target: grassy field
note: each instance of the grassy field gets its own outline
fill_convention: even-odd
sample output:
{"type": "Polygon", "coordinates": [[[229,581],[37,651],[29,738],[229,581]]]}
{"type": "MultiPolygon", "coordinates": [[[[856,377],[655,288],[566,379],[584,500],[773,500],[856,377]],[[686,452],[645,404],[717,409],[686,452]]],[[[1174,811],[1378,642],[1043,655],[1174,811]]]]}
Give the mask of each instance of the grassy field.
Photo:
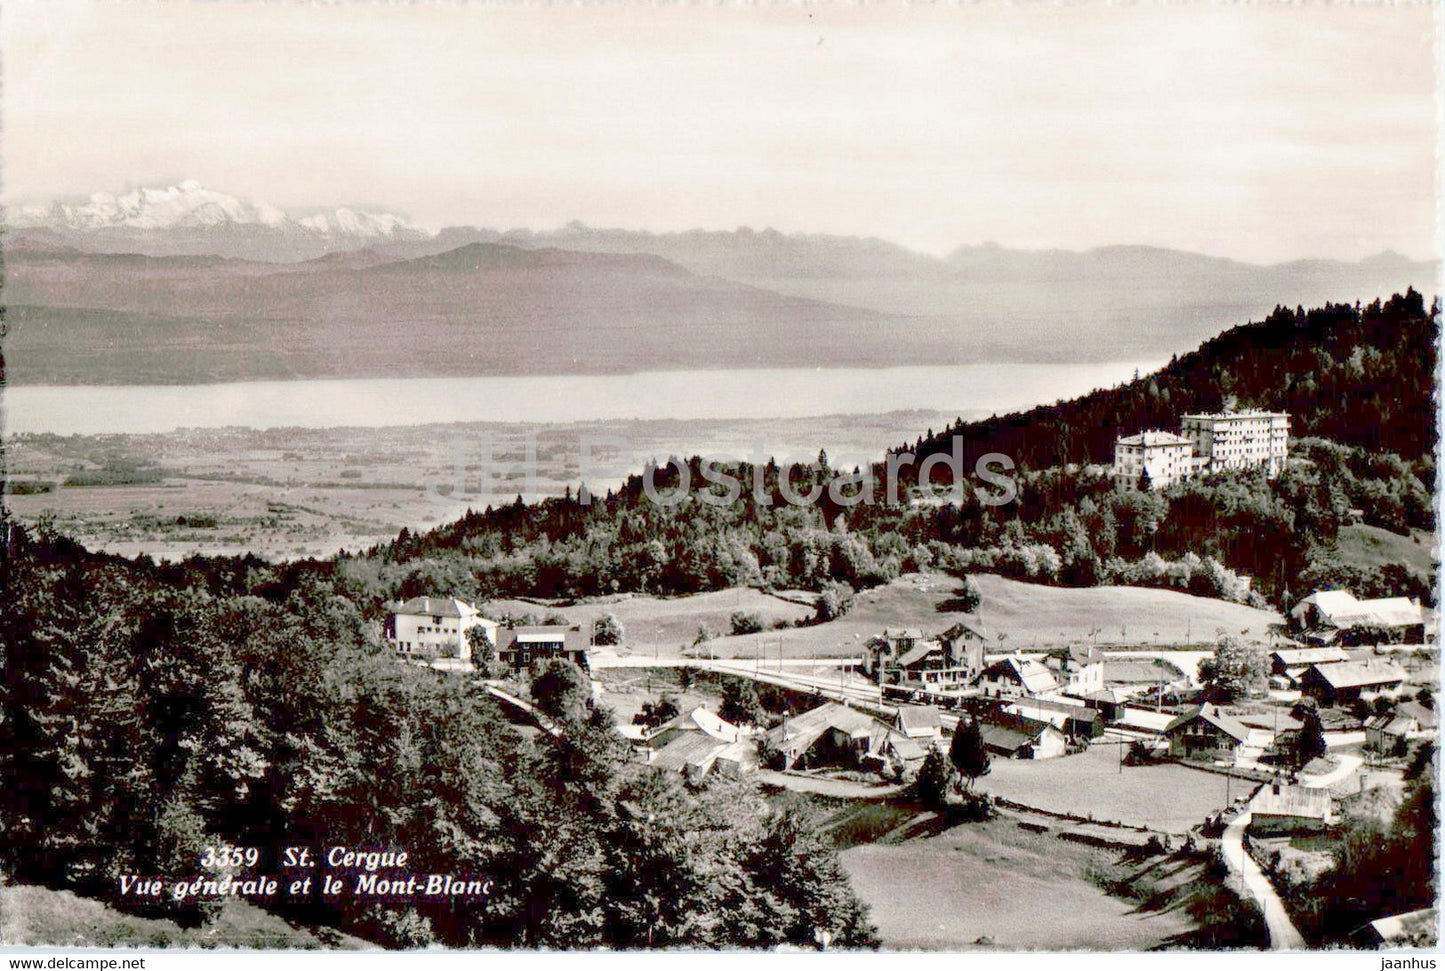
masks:
{"type": "MultiPolygon", "coordinates": [[[[949,576],[911,573],[881,587],[859,592],[852,610],[839,620],[811,627],[771,629],[775,622],[786,624],[814,613],[810,608],[753,589],[736,589],[670,598],[629,595],[552,608],[517,600],[491,601],[485,608],[490,616],[559,613],[573,623],[589,624],[604,613],[614,613],[625,627],[625,651],[674,658],[693,643],[699,625],[721,633],[703,648],[722,658],[789,657],[848,657],[861,655],[866,640],[886,628],[913,627],[937,634],[961,620],[983,628],[989,636],[989,650],[1041,650],[1062,644],[1093,642],[1102,648],[1209,648],[1220,630],[1264,642],[1268,624],[1279,621],[1276,613],[1170,591],[1126,587],[1062,588],[1025,583],[993,575],[975,576],[984,600],[976,615],[947,610],[958,583],[949,576]],[[756,635],[727,635],[729,617],[736,611],[759,613],[768,629],[756,635]]],[[[806,593],[788,593],[789,597],[806,598],[806,593]]]]}
{"type": "Polygon", "coordinates": [[[0,886],[0,945],[31,947],[229,947],[274,949],[371,948],[366,942],[326,929],[310,930],[299,928],[241,899],[226,900],[216,921],[197,928],[183,928],[173,922],[123,914],[95,900],[79,897],[68,891],[55,891],[33,885],[0,886]]]}
{"type": "Polygon", "coordinates": [[[1347,564],[1365,567],[1376,567],[1388,564],[1401,564],[1422,577],[1428,577],[1436,570],[1434,561],[1436,538],[1433,533],[1417,530],[1407,537],[1373,526],[1359,524],[1342,527],[1339,532],[1338,545],[1341,559],[1347,564]]]}
{"type": "MultiPolygon", "coordinates": [[[[946,609],[958,583],[945,575],[911,574],[878,588],[860,592],[852,610],[840,620],[813,627],[718,639],[712,645],[718,656],[750,658],[758,653],[760,641],[764,655],[777,656],[780,641],[784,656],[847,656],[860,654],[867,639],[887,627],[917,627],[928,633],[941,632],[960,620],[983,628],[989,636],[989,650],[1040,650],[1059,645],[1092,641],[1101,647],[1202,647],[1212,645],[1218,630],[1264,642],[1268,625],[1281,619],[1271,612],[1171,591],[1127,587],[1063,588],[1025,583],[993,575],[976,576],[983,599],[978,613],[971,615],[946,609]]],[[[654,646],[629,630],[629,645],[639,651],[652,651],[654,646]]],[[[663,653],[678,646],[670,642],[659,646],[663,653]]]]}
{"type": "Polygon", "coordinates": [[[1104,743],[1078,755],[1039,761],[994,759],[990,774],[978,780],[976,788],[1032,807],[1182,834],[1228,803],[1225,795],[1238,796],[1252,790],[1253,785],[1239,780],[1229,783],[1225,776],[1170,764],[1143,766],[1124,766],[1120,773],[1118,746],[1104,743]]]}
{"type": "MultiPolygon", "coordinates": [[[[590,625],[594,619],[609,613],[616,615],[624,627],[625,647],[635,653],[659,653],[663,656],[675,656],[696,639],[698,629],[701,625],[718,635],[728,635],[732,613],[741,612],[758,614],[767,628],[780,621],[789,628],[782,634],[786,638],[794,634],[791,625],[795,620],[812,616],[813,609],[749,588],[735,588],[680,597],[666,598],[631,595],[604,598],[556,609],[571,622],[590,625]]],[[[524,601],[498,600],[488,602],[485,608],[489,616],[520,615],[529,612],[543,616],[551,610],[524,601]]],[[[732,638],[716,641],[719,647],[732,638]]],[[[768,636],[776,640],[777,634],[770,632],[768,636]]]]}
{"type": "Polygon", "coordinates": [[[1134,902],[1107,895],[1091,878],[1090,872],[1113,861],[1115,854],[1024,830],[1011,821],[1000,819],[984,823],[964,824],[927,838],[854,846],[840,856],[860,897],[868,904],[885,946],[892,949],[958,949],[986,938],[999,950],[1147,950],[1187,935],[1194,926],[1182,913],[1141,911],[1134,902]]]}

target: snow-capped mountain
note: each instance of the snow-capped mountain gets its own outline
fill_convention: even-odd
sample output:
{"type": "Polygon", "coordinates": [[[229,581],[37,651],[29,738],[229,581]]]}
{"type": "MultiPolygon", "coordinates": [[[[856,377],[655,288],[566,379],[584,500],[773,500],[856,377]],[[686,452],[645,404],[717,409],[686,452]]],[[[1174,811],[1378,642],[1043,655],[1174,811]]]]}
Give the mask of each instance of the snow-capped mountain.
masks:
{"type": "Polygon", "coordinates": [[[360,212],[348,209],[294,216],[272,205],[244,200],[188,180],[163,188],[138,188],[119,194],[95,193],[85,202],[22,207],[10,212],[7,221],[9,230],[43,229],[56,233],[91,251],[140,252],[149,255],[211,254],[252,259],[291,261],[374,244],[422,240],[431,235],[393,214],[360,212]]]}

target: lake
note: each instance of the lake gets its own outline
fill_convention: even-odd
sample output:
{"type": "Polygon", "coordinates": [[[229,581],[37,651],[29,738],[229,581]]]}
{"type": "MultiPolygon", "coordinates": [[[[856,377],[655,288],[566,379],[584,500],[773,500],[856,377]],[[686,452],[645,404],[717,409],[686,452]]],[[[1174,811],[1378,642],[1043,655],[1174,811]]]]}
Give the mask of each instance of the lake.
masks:
{"type": "Polygon", "coordinates": [[[780,369],[665,371],[623,375],[604,375],[267,381],[175,386],[21,386],[4,389],[5,432],[47,432],[59,434],[156,433],[189,427],[385,427],[447,422],[569,422],[599,420],[791,418],[928,409],[972,417],[1017,410],[1111,386],[1157,368],[1161,362],[1117,362],[1100,364],[983,364],[862,369],[780,369]]]}

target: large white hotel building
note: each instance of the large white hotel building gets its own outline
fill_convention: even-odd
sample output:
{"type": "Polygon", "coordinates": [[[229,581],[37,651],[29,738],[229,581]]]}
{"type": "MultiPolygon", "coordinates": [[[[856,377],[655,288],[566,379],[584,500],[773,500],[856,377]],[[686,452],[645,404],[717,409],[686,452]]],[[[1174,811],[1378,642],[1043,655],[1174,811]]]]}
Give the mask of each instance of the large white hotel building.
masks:
{"type": "Polygon", "coordinates": [[[1147,472],[1150,489],[1161,489],[1190,476],[1231,469],[1245,469],[1264,466],[1269,477],[1274,478],[1286,467],[1289,437],[1289,414],[1260,411],[1231,411],[1208,414],[1187,414],[1182,418],[1180,435],[1165,431],[1148,431],[1116,440],[1113,471],[1116,487],[1127,490],[1138,488],[1143,473],[1147,472]]]}

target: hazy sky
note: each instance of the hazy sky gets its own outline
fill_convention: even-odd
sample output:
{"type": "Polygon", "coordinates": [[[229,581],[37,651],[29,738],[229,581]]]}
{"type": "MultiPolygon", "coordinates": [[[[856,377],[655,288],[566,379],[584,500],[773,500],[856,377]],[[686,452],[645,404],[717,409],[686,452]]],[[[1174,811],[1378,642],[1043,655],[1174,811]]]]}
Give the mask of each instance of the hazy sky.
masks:
{"type": "Polygon", "coordinates": [[[403,212],[422,224],[552,227],[568,221],[646,229],[758,227],[881,236],[930,253],[987,240],[1029,249],[1143,242],[1265,262],[1308,256],[1356,258],[1391,247],[1416,258],[1438,255],[1434,38],[1438,5],[1170,5],[752,6],[78,2],[4,0],[0,23],[3,64],[3,171],[6,202],[30,202],[186,179],[289,209],[357,204],[403,212]]]}

